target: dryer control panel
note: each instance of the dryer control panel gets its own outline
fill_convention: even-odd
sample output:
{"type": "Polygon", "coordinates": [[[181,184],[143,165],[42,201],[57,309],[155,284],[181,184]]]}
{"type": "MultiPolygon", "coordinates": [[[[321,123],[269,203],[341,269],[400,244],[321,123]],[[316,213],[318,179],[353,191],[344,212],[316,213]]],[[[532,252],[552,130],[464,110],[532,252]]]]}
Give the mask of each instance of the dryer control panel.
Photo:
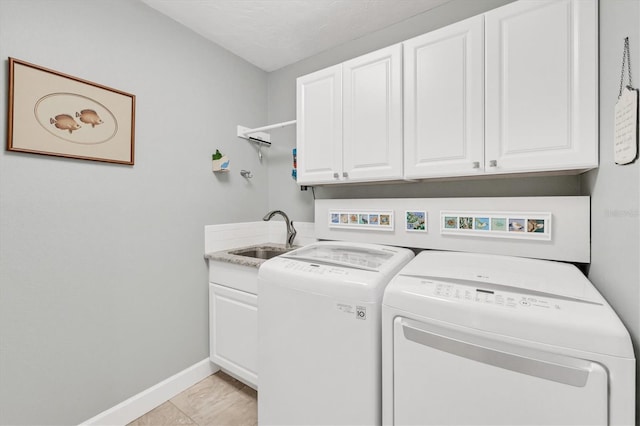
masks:
{"type": "Polygon", "coordinates": [[[471,302],[515,308],[532,308],[555,309],[561,309],[561,301],[551,299],[527,294],[521,294],[492,289],[464,285],[430,281],[423,281],[423,283],[433,285],[433,295],[441,298],[454,299],[471,302]]]}

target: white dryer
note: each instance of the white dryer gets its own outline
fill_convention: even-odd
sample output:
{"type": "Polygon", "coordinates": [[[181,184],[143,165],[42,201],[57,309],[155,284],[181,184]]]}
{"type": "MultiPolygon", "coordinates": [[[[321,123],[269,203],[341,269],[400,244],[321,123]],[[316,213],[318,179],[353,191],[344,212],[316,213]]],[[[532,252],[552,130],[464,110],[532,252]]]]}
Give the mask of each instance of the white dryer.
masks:
{"type": "Polygon", "coordinates": [[[258,290],[258,327],[259,331],[258,356],[258,420],[260,425],[381,425],[381,303],[384,289],[390,280],[414,255],[412,250],[378,245],[337,242],[319,242],[293,251],[265,262],[259,269],[258,290]]]}
{"type": "Polygon", "coordinates": [[[408,264],[386,288],[383,304],[383,423],[392,425],[630,425],[634,423],[635,399],[635,359],[629,334],[610,306],[575,266],[556,262],[481,254],[429,251],[423,251],[408,264]]]}

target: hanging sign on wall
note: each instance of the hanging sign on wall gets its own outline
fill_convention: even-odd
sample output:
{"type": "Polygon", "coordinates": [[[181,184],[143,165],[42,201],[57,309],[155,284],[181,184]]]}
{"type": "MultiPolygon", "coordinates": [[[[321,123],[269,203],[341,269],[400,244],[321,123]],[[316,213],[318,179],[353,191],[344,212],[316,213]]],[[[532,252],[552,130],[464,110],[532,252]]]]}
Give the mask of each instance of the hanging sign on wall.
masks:
{"type": "Polygon", "coordinates": [[[617,102],[615,107],[614,120],[614,160],[616,164],[621,165],[629,164],[635,161],[638,155],[638,90],[632,87],[629,42],[628,37],[625,40],[620,81],[620,88],[617,102]],[[623,87],[625,68],[625,63],[627,64],[627,68],[629,79],[629,84],[623,87]]]}

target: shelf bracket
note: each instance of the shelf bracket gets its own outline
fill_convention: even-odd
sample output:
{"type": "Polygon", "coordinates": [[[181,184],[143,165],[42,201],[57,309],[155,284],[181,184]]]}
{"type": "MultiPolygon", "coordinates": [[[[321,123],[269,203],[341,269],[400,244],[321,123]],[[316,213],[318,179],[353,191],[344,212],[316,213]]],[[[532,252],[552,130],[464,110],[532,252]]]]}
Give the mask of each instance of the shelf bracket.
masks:
{"type": "Polygon", "coordinates": [[[261,146],[263,145],[270,146],[271,144],[270,140],[270,136],[268,133],[260,132],[255,132],[248,134],[247,132],[253,130],[239,125],[237,127],[237,136],[246,140],[257,143],[261,146]]]}
{"type": "Polygon", "coordinates": [[[244,139],[261,144],[269,146],[271,145],[270,136],[268,133],[263,133],[266,131],[291,125],[296,124],[296,120],[290,120],[292,121],[283,122],[274,124],[251,129],[243,126],[237,125],[237,136],[244,139]]]}

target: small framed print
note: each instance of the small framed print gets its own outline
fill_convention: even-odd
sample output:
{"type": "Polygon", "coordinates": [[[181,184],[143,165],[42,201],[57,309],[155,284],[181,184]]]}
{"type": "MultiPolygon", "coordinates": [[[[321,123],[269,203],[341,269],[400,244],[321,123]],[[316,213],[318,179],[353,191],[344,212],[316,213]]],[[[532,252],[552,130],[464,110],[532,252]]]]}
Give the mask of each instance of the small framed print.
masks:
{"type": "Polygon", "coordinates": [[[522,218],[510,218],[508,221],[508,231],[510,232],[514,232],[518,233],[521,232],[525,232],[526,228],[526,219],[522,218]]]}
{"type": "Polygon", "coordinates": [[[473,229],[473,217],[469,216],[460,216],[459,218],[459,222],[458,229],[463,230],[469,230],[473,229]]]}
{"type": "Polygon", "coordinates": [[[447,229],[458,229],[458,224],[459,218],[456,216],[446,216],[444,219],[444,227],[447,229]]]}
{"type": "Polygon", "coordinates": [[[357,210],[331,210],[329,213],[329,228],[347,228],[363,230],[382,231],[394,231],[394,215],[393,211],[383,210],[357,210]]]}
{"type": "Polygon", "coordinates": [[[496,231],[506,231],[507,229],[507,221],[506,217],[492,217],[491,220],[490,229],[496,231]]]}
{"type": "Polygon", "coordinates": [[[427,215],[426,211],[405,211],[405,231],[412,232],[427,232],[427,215]]]}
{"type": "Polygon", "coordinates": [[[490,219],[487,217],[474,217],[474,226],[473,224],[474,229],[481,231],[489,231],[490,229],[490,219]]]}

